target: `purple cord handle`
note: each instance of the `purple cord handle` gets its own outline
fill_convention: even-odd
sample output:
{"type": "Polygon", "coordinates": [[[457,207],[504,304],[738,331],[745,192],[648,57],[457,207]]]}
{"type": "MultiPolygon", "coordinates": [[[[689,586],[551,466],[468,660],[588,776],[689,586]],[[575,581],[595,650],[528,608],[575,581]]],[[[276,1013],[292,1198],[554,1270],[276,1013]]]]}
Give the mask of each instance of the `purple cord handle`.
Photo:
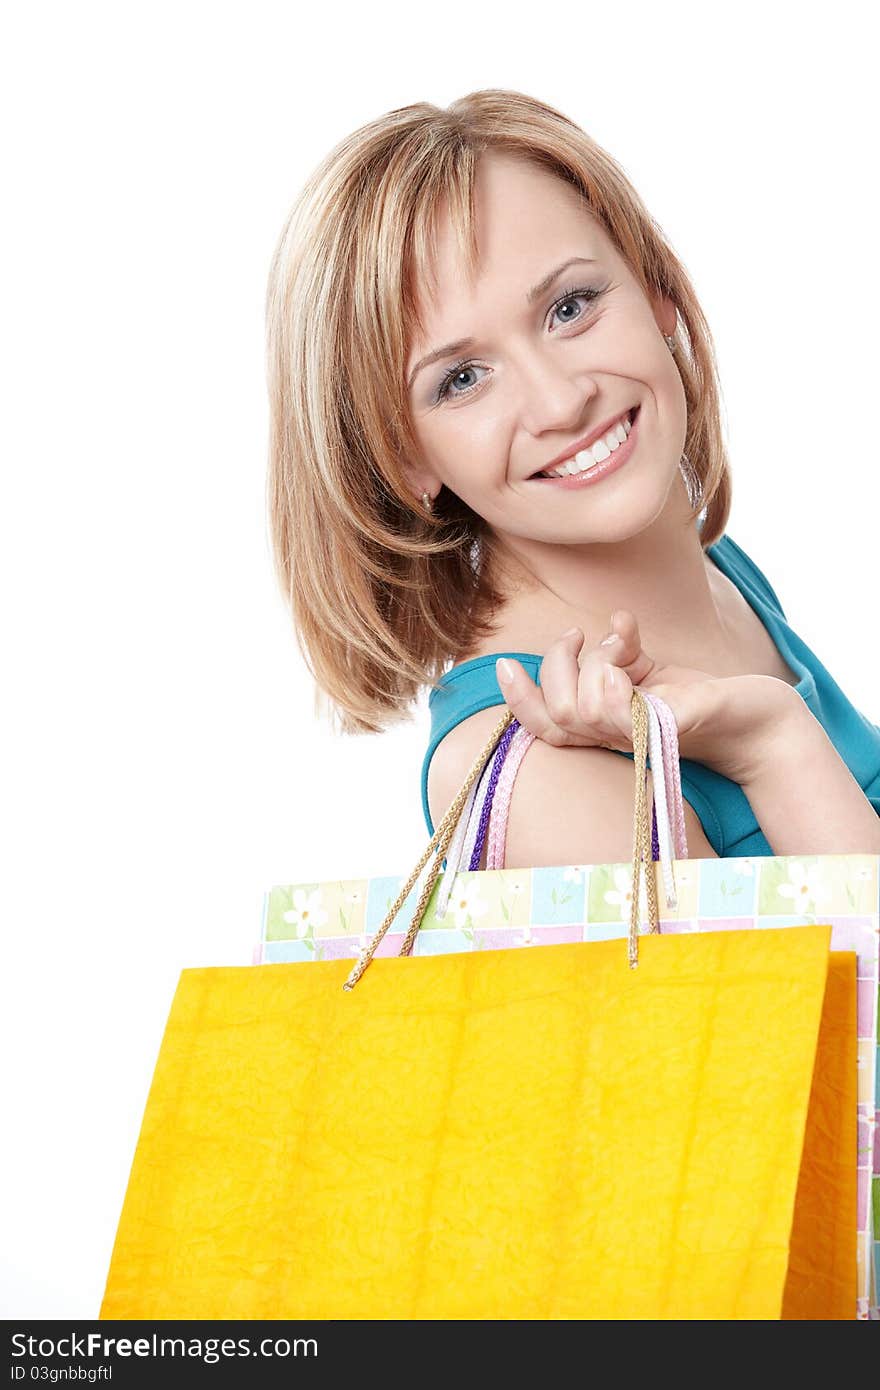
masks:
{"type": "Polygon", "coordinates": [[[486,796],[482,808],[475,842],[469,865],[469,871],[478,871],[488,827],[493,799],[504,760],[515,733],[520,726],[515,718],[505,731],[496,749],[488,783],[486,796]]]}
{"type": "MultiPolygon", "coordinates": [[[[508,727],[496,747],[485,798],[481,811],[476,838],[469,865],[469,872],[478,871],[486,837],[495,793],[502,768],[512,740],[517,730],[521,727],[515,718],[508,727]]],[[[652,861],[659,861],[660,853],[656,805],[652,805],[652,836],[651,855],[652,861]]]]}

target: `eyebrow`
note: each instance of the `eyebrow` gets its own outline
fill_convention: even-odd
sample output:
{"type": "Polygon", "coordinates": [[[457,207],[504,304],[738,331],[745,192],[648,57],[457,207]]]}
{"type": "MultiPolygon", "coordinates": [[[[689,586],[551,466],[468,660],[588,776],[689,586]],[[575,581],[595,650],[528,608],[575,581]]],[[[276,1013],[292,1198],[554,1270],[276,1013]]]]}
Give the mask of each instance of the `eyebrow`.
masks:
{"type": "MultiPolygon", "coordinates": [[[[439,360],[453,355],[473,346],[475,341],[471,336],[448,343],[435,349],[418,361],[411,372],[408,381],[408,389],[412,387],[415,378],[423,368],[439,360]]],[[[562,272],[576,264],[595,264],[593,258],[573,257],[559,265],[549,273],[526,294],[526,301],[530,305],[543,295],[562,272]]]]}

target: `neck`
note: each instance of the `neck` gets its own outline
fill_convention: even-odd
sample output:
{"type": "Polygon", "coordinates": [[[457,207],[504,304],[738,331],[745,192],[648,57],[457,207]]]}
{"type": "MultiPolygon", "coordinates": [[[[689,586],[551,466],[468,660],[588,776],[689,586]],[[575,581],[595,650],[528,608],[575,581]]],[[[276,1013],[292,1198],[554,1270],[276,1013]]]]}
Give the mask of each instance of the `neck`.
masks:
{"type": "Polygon", "coordinates": [[[696,520],[688,522],[689,508],[685,490],[675,490],[658,519],[639,534],[619,542],[558,545],[512,537],[494,537],[491,549],[492,575],[505,598],[500,620],[511,649],[532,650],[542,654],[567,628],[576,625],[583,630],[590,645],[608,631],[613,610],[626,607],[636,616],[644,648],[668,651],[693,650],[696,639],[710,651],[724,652],[730,639],[730,626],[719,601],[719,589],[706,562],[696,520]]]}

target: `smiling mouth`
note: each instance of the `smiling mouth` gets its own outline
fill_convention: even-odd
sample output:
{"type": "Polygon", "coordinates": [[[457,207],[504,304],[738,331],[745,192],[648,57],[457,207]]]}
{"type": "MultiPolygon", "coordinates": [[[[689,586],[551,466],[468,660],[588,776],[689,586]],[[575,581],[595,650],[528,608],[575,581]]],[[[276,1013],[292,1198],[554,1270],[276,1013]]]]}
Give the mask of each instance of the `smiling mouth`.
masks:
{"type": "MultiPolygon", "coordinates": [[[[587,472],[613,455],[617,448],[622,446],[627,441],[618,437],[613,451],[605,441],[615,431],[609,431],[600,440],[594,441],[594,445],[579,451],[563,463],[548,470],[539,470],[530,476],[528,480],[565,477],[587,472]],[[599,458],[592,452],[598,447],[599,458]]],[[[627,422],[627,437],[637,417],[640,407],[635,405],[621,419],[627,422]]]]}

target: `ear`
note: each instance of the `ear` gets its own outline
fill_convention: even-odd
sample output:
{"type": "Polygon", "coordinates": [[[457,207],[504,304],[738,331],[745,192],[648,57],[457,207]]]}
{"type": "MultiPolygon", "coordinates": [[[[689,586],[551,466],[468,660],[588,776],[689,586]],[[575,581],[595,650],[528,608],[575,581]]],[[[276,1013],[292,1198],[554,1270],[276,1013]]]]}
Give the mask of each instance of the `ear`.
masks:
{"type": "Polygon", "coordinates": [[[421,507],[423,493],[427,493],[431,500],[435,499],[442,486],[441,480],[429,469],[423,465],[415,465],[406,463],[401,467],[405,484],[411,493],[416,503],[421,507]]]}
{"type": "Polygon", "coordinates": [[[661,332],[666,336],[674,335],[677,325],[677,311],[676,306],[672,299],[666,296],[651,294],[649,297],[656,322],[661,332]]]}

